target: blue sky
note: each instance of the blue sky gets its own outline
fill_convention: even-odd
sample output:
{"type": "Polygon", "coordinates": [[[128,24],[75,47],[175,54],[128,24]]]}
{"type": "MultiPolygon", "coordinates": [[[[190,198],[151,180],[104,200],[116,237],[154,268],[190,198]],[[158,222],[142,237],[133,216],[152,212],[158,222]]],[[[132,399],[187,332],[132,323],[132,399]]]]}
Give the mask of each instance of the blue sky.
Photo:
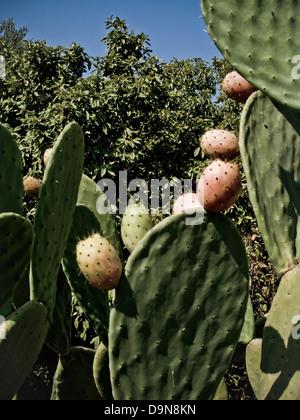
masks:
{"type": "Polygon", "coordinates": [[[55,46],[59,45],[70,46],[72,42],[80,44],[90,56],[105,56],[105,46],[99,41],[106,36],[105,21],[112,15],[126,20],[127,26],[137,34],[143,32],[150,37],[152,53],[167,62],[174,57],[181,59],[198,57],[210,62],[212,57],[221,55],[205,31],[206,27],[202,17],[200,0],[65,0],[1,0],[0,11],[0,20],[5,20],[13,16],[17,27],[27,26],[30,30],[28,37],[34,40],[44,40],[50,45],[55,46]]]}

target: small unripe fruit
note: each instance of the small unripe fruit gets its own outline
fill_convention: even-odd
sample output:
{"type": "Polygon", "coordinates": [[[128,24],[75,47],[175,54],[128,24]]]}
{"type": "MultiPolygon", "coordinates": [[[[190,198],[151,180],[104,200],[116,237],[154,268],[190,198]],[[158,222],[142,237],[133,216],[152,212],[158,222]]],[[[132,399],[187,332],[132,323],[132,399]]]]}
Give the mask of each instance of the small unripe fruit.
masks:
{"type": "Polygon", "coordinates": [[[41,185],[40,181],[35,178],[31,176],[25,176],[23,180],[24,191],[29,197],[34,198],[38,198],[41,186],[41,185]]]}
{"type": "Polygon", "coordinates": [[[223,90],[229,98],[233,99],[238,102],[245,102],[253,92],[257,91],[257,88],[251,84],[242,76],[236,71],[227,74],[222,84],[222,88],[223,90]]]}
{"type": "Polygon", "coordinates": [[[217,158],[226,159],[230,160],[235,158],[239,153],[239,149],[238,140],[236,136],[232,133],[228,131],[219,129],[215,129],[209,131],[204,134],[201,140],[201,148],[206,155],[212,158],[217,158]]]}
{"type": "Polygon", "coordinates": [[[77,262],[81,272],[89,283],[96,288],[102,290],[111,290],[117,287],[122,274],[122,264],[117,252],[109,242],[99,234],[95,233],[86,239],[81,241],[77,244],[76,251],[77,262]]]}
{"type": "Polygon", "coordinates": [[[198,194],[194,193],[188,193],[181,195],[175,202],[172,210],[172,214],[180,214],[185,213],[189,210],[202,208],[203,207],[200,203],[198,196],[198,194]]]}
{"type": "Polygon", "coordinates": [[[242,180],[238,165],[228,162],[223,161],[218,159],[216,160],[206,168],[201,176],[198,189],[198,194],[201,198],[203,194],[202,187],[204,190],[204,208],[208,211],[218,213],[223,211],[235,204],[241,191],[242,180]]]}

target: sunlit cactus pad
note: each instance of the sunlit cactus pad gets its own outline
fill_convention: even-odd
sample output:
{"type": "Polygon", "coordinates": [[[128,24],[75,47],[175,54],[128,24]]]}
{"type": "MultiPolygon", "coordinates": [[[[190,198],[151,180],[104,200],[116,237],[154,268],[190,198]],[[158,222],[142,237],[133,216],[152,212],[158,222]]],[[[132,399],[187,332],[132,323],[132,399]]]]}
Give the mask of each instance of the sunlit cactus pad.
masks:
{"type": "Polygon", "coordinates": [[[274,99],[283,104],[298,110],[300,109],[300,98],[299,94],[300,86],[300,2],[291,0],[202,0],[202,9],[208,32],[225,59],[231,63],[237,70],[242,75],[251,83],[274,99]]]}
{"type": "Polygon", "coordinates": [[[46,168],[34,221],[34,228],[36,236],[33,249],[30,274],[31,294],[31,300],[40,300],[48,306],[50,321],[56,302],[56,287],[59,268],[73,220],[79,187],[81,181],[84,155],[84,136],[81,127],[74,122],[67,125],[58,138],[46,168]]]}
{"type": "Polygon", "coordinates": [[[111,378],[114,398],[119,400],[166,399],[212,399],[228,366],[242,329],[247,304],[249,287],[247,257],[241,237],[233,223],[223,215],[206,214],[204,222],[200,225],[186,226],[186,214],[170,216],[145,235],[128,259],[124,275],[116,291],[116,300],[111,312],[109,334],[109,351],[111,378]]]}
{"type": "Polygon", "coordinates": [[[300,118],[297,113],[281,106],[277,106],[265,95],[261,92],[256,92],[248,99],[241,118],[240,139],[240,149],[251,202],[267,249],[277,273],[280,276],[293,266],[297,265],[300,255],[299,218],[300,208],[300,118]]]}

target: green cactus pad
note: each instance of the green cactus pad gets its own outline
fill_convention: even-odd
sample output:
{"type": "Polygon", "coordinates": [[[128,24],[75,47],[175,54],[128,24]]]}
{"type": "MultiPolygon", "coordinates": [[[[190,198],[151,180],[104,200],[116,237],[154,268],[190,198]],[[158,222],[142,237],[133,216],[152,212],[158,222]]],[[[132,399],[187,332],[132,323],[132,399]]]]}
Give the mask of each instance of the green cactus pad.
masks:
{"type": "Polygon", "coordinates": [[[227,369],[242,330],[249,292],[248,265],[245,249],[241,236],[232,222],[223,215],[207,213],[202,224],[186,226],[186,214],[170,216],[156,226],[141,240],[128,260],[124,274],[116,291],[116,300],[111,311],[109,333],[109,354],[111,377],[114,398],[118,400],[170,399],[213,399],[222,378],[227,369]]]}
{"type": "Polygon", "coordinates": [[[260,349],[258,344],[254,352],[248,349],[247,368],[250,373],[249,377],[254,389],[256,390],[258,399],[267,400],[300,400],[300,337],[299,333],[300,329],[299,325],[300,317],[299,297],[300,291],[300,268],[299,266],[284,275],[274,299],[265,323],[260,349]],[[257,385],[260,381],[260,387],[257,385]]]}
{"type": "Polygon", "coordinates": [[[233,65],[242,76],[259,89],[275,100],[296,110],[300,110],[300,98],[298,93],[300,89],[300,75],[299,71],[300,53],[299,47],[300,27],[300,3],[293,0],[202,0],[202,9],[208,32],[225,59],[233,65]]]}
{"type": "Polygon", "coordinates": [[[87,318],[89,319],[96,333],[106,345],[107,343],[109,316],[109,305],[108,292],[97,289],[90,285],[80,271],[76,259],[76,246],[78,242],[97,232],[101,232],[100,226],[99,222],[93,212],[83,205],[77,205],[76,208],[72,226],[62,261],[62,265],[70,286],[87,318]]]}
{"type": "Polygon", "coordinates": [[[98,208],[98,200],[107,204],[107,198],[98,185],[91,179],[87,176],[83,174],[80,186],[78,196],[78,205],[83,205],[87,207],[94,213],[98,220],[100,224],[102,235],[111,243],[118,253],[121,260],[123,259],[122,251],[122,247],[114,215],[108,212],[104,214],[99,213],[98,208]]]}
{"type": "Polygon", "coordinates": [[[239,340],[239,343],[243,344],[247,344],[254,338],[255,334],[255,321],[253,307],[250,295],[248,297],[247,309],[246,310],[244,323],[239,340]]]}
{"type": "Polygon", "coordinates": [[[300,196],[299,192],[300,180],[300,118],[291,111],[276,107],[268,97],[260,92],[256,92],[248,99],[241,118],[240,139],[240,148],[244,170],[246,177],[250,198],[264,242],[277,273],[279,276],[298,263],[300,252],[300,239],[298,226],[300,210],[300,196]]]}
{"type": "Polygon", "coordinates": [[[28,302],[6,318],[5,322],[1,324],[0,331],[0,400],[11,400],[25,381],[31,372],[43,345],[48,329],[47,308],[39,302],[28,302]]]}
{"type": "Polygon", "coordinates": [[[96,385],[100,396],[102,400],[113,400],[110,378],[109,363],[108,350],[106,346],[101,342],[96,351],[93,363],[93,374],[96,385]]]}
{"type": "Polygon", "coordinates": [[[23,211],[23,170],[21,154],[16,142],[9,131],[0,123],[0,155],[1,159],[0,176],[0,213],[7,212],[13,212],[22,215],[23,211]]]}
{"type": "Polygon", "coordinates": [[[93,363],[95,355],[95,351],[91,349],[82,347],[72,347],[70,353],[65,356],[60,356],[57,368],[53,380],[53,384],[51,400],[70,400],[74,401],[87,400],[99,400],[101,399],[96,386],[93,376],[93,363]]]}
{"type": "Polygon", "coordinates": [[[29,262],[34,238],[32,224],[27,220],[18,214],[12,213],[2,213],[0,216],[0,315],[5,316],[12,311],[12,298],[14,288],[22,276],[29,262]]]}
{"type": "Polygon", "coordinates": [[[43,302],[48,308],[50,321],[52,321],[53,312],[56,302],[56,285],[59,268],[71,227],[77,199],[78,191],[82,175],[84,152],[84,138],[82,130],[77,123],[69,123],[60,135],[54,146],[53,151],[46,168],[34,221],[34,228],[36,236],[32,256],[30,276],[31,294],[31,300],[37,300],[43,302]]]}
{"type": "Polygon", "coordinates": [[[121,227],[121,236],[124,244],[128,251],[132,253],[138,243],[153,226],[151,216],[145,206],[140,203],[135,203],[127,206],[126,211],[122,218],[121,227]]]}
{"type": "Polygon", "coordinates": [[[61,267],[58,274],[57,285],[56,304],[53,313],[53,320],[49,327],[48,333],[45,342],[45,344],[59,355],[67,355],[71,350],[72,313],[72,297],[71,290],[63,270],[61,267]]]}

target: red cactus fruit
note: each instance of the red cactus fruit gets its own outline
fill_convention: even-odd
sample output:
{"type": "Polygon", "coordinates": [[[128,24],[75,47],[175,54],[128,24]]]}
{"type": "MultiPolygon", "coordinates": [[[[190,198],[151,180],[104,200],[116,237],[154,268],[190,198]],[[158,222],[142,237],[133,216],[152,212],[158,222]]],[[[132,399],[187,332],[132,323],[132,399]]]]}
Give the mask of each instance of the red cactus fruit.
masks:
{"type": "Polygon", "coordinates": [[[212,158],[217,158],[226,159],[230,160],[235,158],[239,153],[239,149],[238,140],[236,136],[232,133],[228,131],[219,129],[215,129],[205,133],[202,138],[200,144],[203,151],[206,155],[212,158]]]}
{"type": "Polygon", "coordinates": [[[253,92],[257,91],[257,88],[251,84],[242,76],[237,72],[235,71],[228,74],[225,78],[222,84],[222,88],[223,90],[229,98],[233,99],[238,102],[245,102],[253,92]]]}
{"type": "Polygon", "coordinates": [[[200,198],[203,192],[199,189],[204,188],[204,206],[205,210],[218,213],[223,211],[234,205],[238,198],[241,191],[241,186],[242,180],[238,165],[230,162],[225,162],[219,159],[217,159],[205,169],[201,176],[198,188],[198,195],[200,198]]]}

